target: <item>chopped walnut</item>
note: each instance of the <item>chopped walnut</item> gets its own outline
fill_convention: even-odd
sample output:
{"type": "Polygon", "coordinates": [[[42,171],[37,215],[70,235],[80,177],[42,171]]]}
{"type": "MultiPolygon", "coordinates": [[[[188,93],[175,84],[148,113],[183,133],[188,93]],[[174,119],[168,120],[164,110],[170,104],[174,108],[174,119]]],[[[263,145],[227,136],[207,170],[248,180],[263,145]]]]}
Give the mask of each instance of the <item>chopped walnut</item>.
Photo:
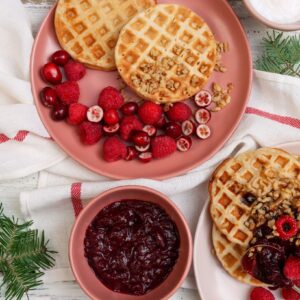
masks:
{"type": "Polygon", "coordinates": [[[211,111],[215,112],[219,111],[226,107],[231,101],[231,97],[230,94],[233,88],[233,84],[231,83],[228,84],[226,89],[223,89],[219,84],[215,83],[212,84],[213,100],[215,107],[211,109],[213,110],[211,111]]]}
{"type": "Polygon", "coordinates": [[[225,73],[227,70],[226,66],[221,62],[222,54],[222,53],[226,53],[229,49],[229,44],[226,42],[217,42],[217,56],[216,63],[214,69],[214,71],[218,72],[225,73]]]}

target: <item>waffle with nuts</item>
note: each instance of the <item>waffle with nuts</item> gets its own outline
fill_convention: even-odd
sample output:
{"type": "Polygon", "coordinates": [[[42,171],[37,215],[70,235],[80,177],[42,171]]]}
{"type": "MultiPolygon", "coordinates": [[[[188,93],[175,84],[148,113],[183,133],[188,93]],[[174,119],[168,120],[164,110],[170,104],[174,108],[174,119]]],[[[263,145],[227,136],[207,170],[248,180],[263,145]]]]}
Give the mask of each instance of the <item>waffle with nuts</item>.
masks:
{"type": "Polygon", "coordinates": [[[191,10],[185,7],[174,4],[160,4],[146,10],[137,15],[133,18],[125,25],[120,34],[115,53],[116,63],[119,72],[125,83],[129,86],[142,98],[160,103],[170,103],[186,99],[194,95],[200,91],[212,74],[216,61],[216,41],[210,29],[203,19],[191,10]]]}
{"type": "Polygon", "coordinates": [[[109,71],[116,69],[114,54],[116,44],[121,28],[133,17],[140,12],[156,4],[156,0],[83,0],[79,1],[63,0],[59,0],[57,6],[55,16],[55,29],[58,40],[62,48],[68,52],[75,60],[79,61],[92,68],[109,71]]]}
{"type": "Polygon", "coordinates": [[[246,252],[245,248],[237,244],[231,242],[217,229],[215,225],[213,225],[212,232],[212,238],[214,250],[217,257],[220,262],[225,270],[234,278],[244,283],[255,286],[265,286],[265,284],[257,280],[249,274],[244,271],[242,267],[241,262],[242,258],[246,252]]]}
{"type": "Polygon", "coordinates": [[[300,176],[300,162],[293,156],[283,150],[271,148],[262,148],[255,151],[247,152],[226,160],[217,168],[212,177],[209,184],[210,202],[210,210],[213,221],[217,227],[226,237],[230,241],[246,248],[253,236],[253,230],[258,226],[275,218],[280,214],[285,213],[294,206],[299,208],[300,186],[299,182],[300,176]]]}

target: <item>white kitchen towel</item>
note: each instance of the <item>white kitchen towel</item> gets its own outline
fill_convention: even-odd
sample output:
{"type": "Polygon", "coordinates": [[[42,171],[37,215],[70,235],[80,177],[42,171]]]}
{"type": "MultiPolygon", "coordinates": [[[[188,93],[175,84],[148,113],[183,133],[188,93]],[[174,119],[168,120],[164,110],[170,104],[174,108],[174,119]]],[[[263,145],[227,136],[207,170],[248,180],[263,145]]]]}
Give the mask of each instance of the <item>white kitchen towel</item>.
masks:
{"type": "Polygon", "coordinates": [[[18,0],[1,0],[0,5],[0,148],[0,180],[5,180],[40,172],[39,185],[36,190],[23,192],[20,196],[21,207],[25,218],[33,219],[36,227],[45,230],[51,246],[58,251],[56,268],[49,272],[47,277],[48,281],[68,279],[72,278],[69,267],[67,252],[69,233],[75,218],[85,204],[93,197],[99,193],[111,187],[129,184],[141,184],[157,189],[166,194],[177,204],[186,217],[193,233],[203,204],[207,197],[207,180],[218,163],[228,156],[261,146],[270,146],[291,141],[300,140],[300,108],[299,104],[300,94],[300,80],[290,77],[255,71],[252,94],[248,107],[239,127],[231,138],[221,150],[208,162],[184,175],[162,181],[145,179],[113,181],[88,171],[66,156],[49,137],[37,115],[31,96],[28,72],[30,51],[32,44],[32,36],[29,23],[18,0]]]}
{"type": "MultiPolygon", "coordinates": [[[[48,273],[47,280],[51,281],[58,278],[66,280],[71,279],[72,275],[70,271],[67,253],[68,249],[68,238],[73,223],[76,217],[87,202],[99,193],[116,186],[131,184],[144,185],[158,190],[168,195],[182,211],[188,222],[193,234],[203,205],[207,198],[207,181],[213,170],[223,159],[237,153],[262,146],[272,146],[291,141],[300,140],[300,119],[296,118],[300,115],[300,109],[298,102],[300,95],[300,80],[285,76],[255,71],[254,83],[250,101],[245,114],[237,130],[223,148],[211,159],[197,168],[184,175],[161,181],[142,179],[114,181],[91,172],[69,158],[45,170],[40,173],[38,189],[21,193],[20,199],[23,213],[27,219],[34,219],[36,228],[44,228],[50,240],[50,245],[58,251],[56,269],[48,273]]],[[[184,284],[185,287],[195,288],[190,277],[184,284]]]]}

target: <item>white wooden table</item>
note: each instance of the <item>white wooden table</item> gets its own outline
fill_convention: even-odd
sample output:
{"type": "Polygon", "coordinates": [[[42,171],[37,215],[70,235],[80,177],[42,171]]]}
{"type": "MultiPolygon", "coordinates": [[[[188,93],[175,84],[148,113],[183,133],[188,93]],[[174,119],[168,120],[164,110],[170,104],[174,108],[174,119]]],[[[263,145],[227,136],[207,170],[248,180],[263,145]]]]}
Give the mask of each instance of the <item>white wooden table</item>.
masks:
{"type": "MultiPolygon", "coordinates": [[[[50,299],[57,299],[61,300],[66,299],[71,300],[84,299],[88,299],[77,284],[76,282],[59,282],[59,283],[43,285],[43,286],[29,294],[30,299],[41,299],[45,300],[50,299]]],[[[268,29],[253,18],[249,16],[241,0],[229,0],[229,2],[232,6],[242,22],[246,30],[251,45],[254,61],[261,52],[261,48],[260,43],[261,39],[265,34],[268,29]]],[[[37,32],[41,23],[48,11],[55,1],[56,0],[22,0],[32,22],[32,26],[34,34],[37,32]]],[[[11,192],[15,194],[24,189],[32,189],[36,187],[38,175],[34,173],[33,175],[17,180],[6,182],[0,184],[0,193],[11,192]]],[[[197,291],[181,289],[172,298],[172,300],[198,300],[200,299],[197,291]]],[[[12,203],[10,208],[15,209],[17,216],[19,211],[17,204],[12,203]]],[[[220,299],[209,299],[212,300],[222,300],[220,299]]]]}

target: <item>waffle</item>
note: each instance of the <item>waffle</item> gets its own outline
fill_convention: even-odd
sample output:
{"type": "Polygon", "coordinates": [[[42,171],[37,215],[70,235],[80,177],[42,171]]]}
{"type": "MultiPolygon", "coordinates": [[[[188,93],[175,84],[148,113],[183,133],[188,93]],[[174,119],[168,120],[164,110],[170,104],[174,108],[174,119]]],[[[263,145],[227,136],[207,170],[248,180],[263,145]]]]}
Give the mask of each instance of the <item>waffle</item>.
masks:
{"type": "Polygon", "coordinates": [[[213,72],[216,60],[216,42],[210,29],[206,23],[201,18],[188,8],[173,4],[160,4],[146,10],[137,15],[124,26],[120,34],[116,47],[115,59],[118,70],[125,83],[129,86],[142,98],[160,103],[170,103],[186,99],[197,93],[205,84],[213,72]]]}
{"type": "Polygon", "coordinates": [[[156,4],[155,0],[59,0],[56,10],[55,17],[55,28],[57,37],[61,47],[69,53],[74,59],[83,63],[87,66],[93,68],[107,71],[116,69],[114,55],[115,46],[121,29],[133,16],[145,9],[156,4]]]}
{"type": "MultiPolygon", "coordinates": [[[[282,197],[287,195],[280,195],[284,192],[287,193],[285,186],[296,185],[299,191],[300,163],[295,157],[280,149],[268,148],[262,148],[256,151],[247,152],[226,160],[217,168],[213,175],[209,185],[209,190],[211,202],[210,209],[211,215],[214,222],[217,227],[226,237],[230,241],[246,248],[253,235],[253,228],[261,224],[255,223],[252,229],[249,226],[249,220],[253,218],[253,208],[260,207],[255,203],[249,206],[242,201],[242,195],[249,192],[256,196],[258,200],[266,197],[275,191],[282,197]]],[[[273,196],[271,196],[270,206],[280,204],[281,199],[273,200],[273,196]]],[[[261,214],[257,216],[264,218],[264,211],[258,210],[261,214]]]]}
{"type": "Polygon", "coordinates": [[[217,257],[220,262],[225,270],[234,278],[244,283],[255,286],[265,286],[265,284],[256,279],[249,274],[243,271],[241,263],[242,258],[245,253],[245,249],[239,245],[233,243],[228,240],[225,235],[224,235],[217,229],[215,225],[213,225],[212,232],[212,238],[214,250],[217,257]]]}

